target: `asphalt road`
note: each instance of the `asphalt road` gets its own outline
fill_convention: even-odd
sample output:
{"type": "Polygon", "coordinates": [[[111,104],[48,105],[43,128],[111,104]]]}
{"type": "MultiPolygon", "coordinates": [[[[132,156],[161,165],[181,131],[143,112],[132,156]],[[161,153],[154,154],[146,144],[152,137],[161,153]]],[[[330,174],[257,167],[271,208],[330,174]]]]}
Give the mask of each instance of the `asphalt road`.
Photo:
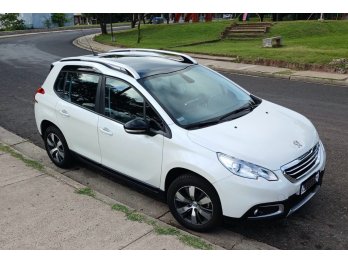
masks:
{"type": "MultiPolygon", "coordinates": [[[[317,128],[327,152],[327,168],[322,189],[311,201],[295,214],[287,219],[269,222],[239,223],[229,225],[225,228],[282,249],[348,249],[348,180],[347,176],[348,162],[347,158],[348,146],[348,88],[342,87],[292,81],[281,79],[225,74],[230,78],[237,82],[251,92],[263,98],[295,110],[309,118],[317,128]]],[[[74,39],[82,35],[77,31],[35,35],[0,39],[0,125],[5,128],[43,147],[43,143],[37,132],[34,118],[33,105],[33,97],[37,88],[42,84],[48,72],[51,63],[63,57],[87,54],[89,53],[72,45],[74,39]]],[[[114,181],[108,180],[104,185],[98,185],[97,173],[88,176],[88,184],[103,193],[107,186],[111,187],[118,186],[114,181]]],[[[140,195],[150,202],[154,201],[146,195],[140,195]]],[[[85,33],[92,33],[97,30],[90,30],[85,33]]],[[[162,208],[166,208],[162,203],[158,203],[162,208]]],[[[143,207],[151,208],[151,204],[143,207]]]]}

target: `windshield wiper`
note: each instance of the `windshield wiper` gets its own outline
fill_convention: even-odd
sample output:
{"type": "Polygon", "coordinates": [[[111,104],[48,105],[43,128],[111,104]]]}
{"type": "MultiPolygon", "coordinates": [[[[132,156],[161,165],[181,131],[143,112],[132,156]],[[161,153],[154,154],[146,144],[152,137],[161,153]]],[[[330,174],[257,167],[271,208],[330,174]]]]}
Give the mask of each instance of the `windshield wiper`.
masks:
{"type": "Polygon", "coordinates": [[[230,119],[234,119],[240,117],[242,113],[247,111],[250,112],[259,105],[252,100],[251,99],[248,103],[241,107],[233,111],[219,117],[203,121],[188,125],[188,126],[185,127],[188,129],[194,129],[208,126],[217,124],[224,121],[228,118],[232,116],[235,116],[230,119]]]}
{"type": "Polygon", "coordinates": [[[250,112],[259,105],[254,102],[255,101],[250,100],[248,103],[241,107],[220,117],[219,117],[218,121],[220,122],[230,117],[231,116],[240,114],[242,112],[248,111],[250,112]]]}

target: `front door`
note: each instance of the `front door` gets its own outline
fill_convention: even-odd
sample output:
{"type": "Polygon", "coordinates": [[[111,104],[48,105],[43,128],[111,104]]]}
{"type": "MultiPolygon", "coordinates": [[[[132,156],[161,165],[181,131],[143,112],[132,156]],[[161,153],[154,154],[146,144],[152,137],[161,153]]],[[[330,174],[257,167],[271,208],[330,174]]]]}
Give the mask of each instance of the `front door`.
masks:
{"type": "Polygon", "coordinates": [[[162,157],[163,143],[164,136],[160,132],[162,127],[160,119],[152,108],[145,101],[141,94],[133,87],[127,83],[118,79],[112,78],[105,78],[104,100],[105,106],[104,116],[99,116],[98,130],[102,164],[125,175],[152,186],[158,188],[160,184],[162,157]],[[129,121],[138,117],[145,118],[149,123],[155,135],[139,135],[126,133],[124,129],[124,124],[129,121]]]}

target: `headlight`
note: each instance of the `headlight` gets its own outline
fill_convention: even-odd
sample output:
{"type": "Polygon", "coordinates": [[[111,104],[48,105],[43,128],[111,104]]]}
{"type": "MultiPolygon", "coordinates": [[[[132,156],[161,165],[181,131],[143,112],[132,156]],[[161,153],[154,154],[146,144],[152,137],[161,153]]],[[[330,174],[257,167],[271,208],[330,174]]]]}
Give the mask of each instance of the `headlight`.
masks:
{"type": "Polygon", "coordinates": [[[217,153],[218,158],[222,165],[228,169],[229,171],[238,176],[251,179],[257,179],[261,177],[269,181],[274,181],[278,180],[278,177],[272,171],[245,161],[240,160],[224,154],[222,153],[217,153]]]}

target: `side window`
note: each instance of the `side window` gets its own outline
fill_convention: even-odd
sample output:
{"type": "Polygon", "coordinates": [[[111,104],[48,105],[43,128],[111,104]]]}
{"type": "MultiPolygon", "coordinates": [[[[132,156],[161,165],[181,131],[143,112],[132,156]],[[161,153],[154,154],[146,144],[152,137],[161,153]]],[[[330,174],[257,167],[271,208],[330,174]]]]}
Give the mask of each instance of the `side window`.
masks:
{"type": "Polygon", "coordinates": [[[94,111],[95,111],[96,96],[97,92],[98,84],[101,76],[94,74],[90,74],[82,72],[67,72],[67,75],[62,98],[68,101],[94,111]]]}
{"type": "Polygon", "coordinates": [[[124,124],[129,121],[138,117],[143,118],[144,116],[144,100],[142,96],[132,87],[128,84],[122,81],[115,79],[110,78],[106,78],[105,87],[105,115],[120,122],[124,124]]]}
{"type": "Polygon", "coordinates": [[[54,89],[58,96],[62,97],[64,92],[64,88],[65,78],[66,72],[61,71],[58,76],[56,80],[54,85],[54,89]]]}

